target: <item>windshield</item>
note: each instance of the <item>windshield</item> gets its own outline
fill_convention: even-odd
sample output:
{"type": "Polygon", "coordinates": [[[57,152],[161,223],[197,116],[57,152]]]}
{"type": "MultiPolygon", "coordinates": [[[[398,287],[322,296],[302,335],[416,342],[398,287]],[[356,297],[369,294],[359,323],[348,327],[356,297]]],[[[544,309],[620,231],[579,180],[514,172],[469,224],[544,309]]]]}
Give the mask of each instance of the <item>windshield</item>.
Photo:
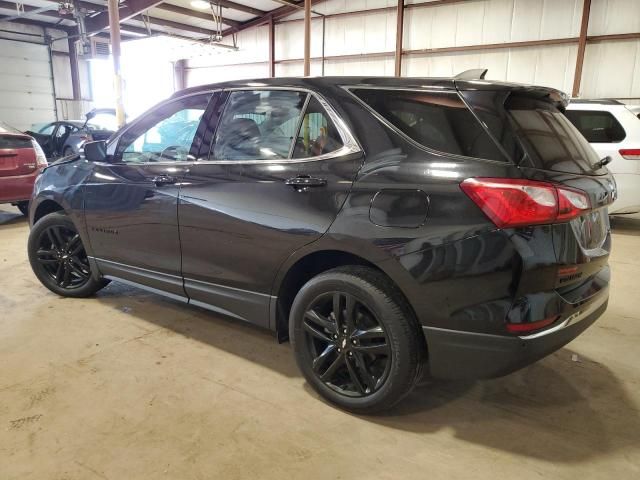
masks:
{"type": "Polygon", "coordinates": [[[507,100],[505,106],[516,126],[517,132],[525,145],[529,157],[524,159],[523,163],[535,168],[577,174],[594,174],[594,165],[601,159],[587,141],[562,112],[549,102],[521,96],[513,96],[507,100]]]}
{"type": "Polygon", "coordinates": [[[116,118],[113,114],[107,113],[99,113],[87,122],[87,128],[90,130],[106,130],[113,131],[117,130],[117,123],[116,118]]]}

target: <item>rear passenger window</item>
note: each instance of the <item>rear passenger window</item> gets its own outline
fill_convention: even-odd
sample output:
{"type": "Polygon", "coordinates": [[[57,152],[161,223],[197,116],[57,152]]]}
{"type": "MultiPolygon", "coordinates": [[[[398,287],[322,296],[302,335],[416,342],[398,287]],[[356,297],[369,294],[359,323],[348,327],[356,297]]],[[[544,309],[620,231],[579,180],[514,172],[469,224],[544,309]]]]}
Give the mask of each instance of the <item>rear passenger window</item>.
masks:
{"type": "Polygon", "coordinates": [[[293,158],[302,158],[318,156],[335,151],[343,146],[337,129],[320,103],[315,97],[311,97],[306,109],[297,137],[294,151],[293,158]]]}
{"type": "Polygon", "coordinates": [[[288,158],[299,124],[307,94],[301,92],[272,90],[274,91],[233,91],[230,95],[216,133],[213,156],[217,160],[271,160],[288,158]]]}
{"type": "Polygon", "coordinates": [[[586,139],[591,143],[614,143],[621,142],[626,137],[626,133],[622,126],[611,113],[604,111],[568,110],[565,113],[567,117],[586,139]]]}
{"type": "Polygon", "coordinates": [[[428,148],[442,152],[471,157],[503,161],[508,161],[494,142],[456,93],[387,90],[379,89],[354,89],[353,93],[406,135],[415,141],[428,148]]]}

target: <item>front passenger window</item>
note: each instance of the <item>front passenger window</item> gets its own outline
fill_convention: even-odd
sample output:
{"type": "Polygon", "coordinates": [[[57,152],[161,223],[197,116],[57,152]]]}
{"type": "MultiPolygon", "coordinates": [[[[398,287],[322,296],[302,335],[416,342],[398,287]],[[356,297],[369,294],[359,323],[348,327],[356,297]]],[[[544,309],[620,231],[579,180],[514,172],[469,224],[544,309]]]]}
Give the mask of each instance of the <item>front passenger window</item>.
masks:
{"type": "Polygon", "coordinates": [[[134,126],[125,133],[120,141],[117,154],[121,155],[122,161],[126,163],[145,163],[152,162],[185,161],[190,159],[190,152],[193,145],[201,118],[208,104],[211,94],[203,94],[176,100],[165,104],[146,115],[141,123],[134,126]]]}

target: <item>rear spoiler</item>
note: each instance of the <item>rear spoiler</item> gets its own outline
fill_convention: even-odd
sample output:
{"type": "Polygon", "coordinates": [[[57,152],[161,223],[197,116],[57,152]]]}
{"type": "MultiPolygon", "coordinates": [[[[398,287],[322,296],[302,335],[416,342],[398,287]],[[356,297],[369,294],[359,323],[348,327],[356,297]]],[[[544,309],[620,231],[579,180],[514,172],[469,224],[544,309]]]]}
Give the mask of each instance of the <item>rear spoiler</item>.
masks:
{"type": "Polygon", "coordinates": [[[452,77],[456,80],[481,80],[485,79],[488,69],[470,69],[462,72],[452,77]]]}
{"type": "Polygon", "coordinates": [[[457,91],[468,90],[475,90],[508,91],[517,94],[529,96],[550,101],[559,109],[564,110],[569,103],[570,97],[565,93],[561,91],[550,87],[546,87],[506,82],[486,81],[484,79],[489,69],[472,69],[464,71],[453,77],[457,91]]]}

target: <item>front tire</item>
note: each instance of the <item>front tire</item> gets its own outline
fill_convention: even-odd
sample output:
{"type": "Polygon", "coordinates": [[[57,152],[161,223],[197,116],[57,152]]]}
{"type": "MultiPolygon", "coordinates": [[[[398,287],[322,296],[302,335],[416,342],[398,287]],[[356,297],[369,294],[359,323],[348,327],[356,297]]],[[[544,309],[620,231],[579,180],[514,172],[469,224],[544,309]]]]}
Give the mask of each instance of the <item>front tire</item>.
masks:
{"type": "Polygon", "coordinates": [[[295,356],[299,367],[308,383],[325,399],[345,409],[358,413],[372,413],[388,409],[404,398],[413,389],[420,372],[424,348],[424,340],[411,311],[395,285],[381,272],[362,266],[348,266],[330,270],[313,278],[301,288],[292,305],[289,326],[295,356]]]}
{"type": "Polygon", "coordinates": [[[91,267],[81,238],[75,226],[68,216],[60,212],[54,212],[43,217],[34,226],[29,234],[28,245],[28,252],[30,264],[35,275],[46,288],[61,296],[81,298],[91,296],[108,284],[107,280],[95,278],[91,271],[91,267]]]}

